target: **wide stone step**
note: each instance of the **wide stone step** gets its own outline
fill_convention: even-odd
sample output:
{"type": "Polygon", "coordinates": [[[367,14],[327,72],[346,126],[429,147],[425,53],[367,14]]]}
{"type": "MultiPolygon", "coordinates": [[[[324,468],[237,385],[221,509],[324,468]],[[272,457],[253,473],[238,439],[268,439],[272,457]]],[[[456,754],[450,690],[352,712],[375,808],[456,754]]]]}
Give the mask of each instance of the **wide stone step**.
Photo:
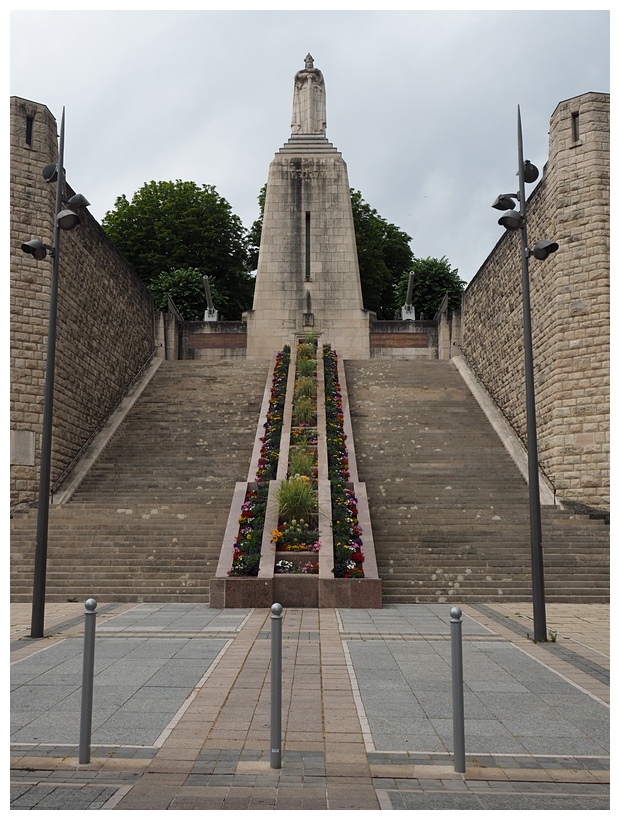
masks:
{"type": "MultiPolygon", "coordinates": [[[[49,602],[90,596],[96,589],[98,601],[208,601],[208,583],[215,573],[235,483],[246,479],[268,372],[267,362],[232,361],[163,362],[142,394],[68,504],[50,507],[46,595],[49,602]]],[[[11,600],[31,600],[36,526],[36,509],[28,515],[15,517],[11,523],[11,600]]]]}
{"type": "MultiPolygon", "coordinates": [[[[527,485],[451,361],[373,361],[345,363],[353,432],[360,481],[366,482],[378,565],[385,602],[431,602],[460,596],[461,601],[531,599],[530,515],[527,485]]],[[[555,599],[574,600],[576,595],[604,596],[609,582],[609,528],[602,522],[564,512],[557,508],[543,508],[543,551],[550,592],[555,599]]]]}

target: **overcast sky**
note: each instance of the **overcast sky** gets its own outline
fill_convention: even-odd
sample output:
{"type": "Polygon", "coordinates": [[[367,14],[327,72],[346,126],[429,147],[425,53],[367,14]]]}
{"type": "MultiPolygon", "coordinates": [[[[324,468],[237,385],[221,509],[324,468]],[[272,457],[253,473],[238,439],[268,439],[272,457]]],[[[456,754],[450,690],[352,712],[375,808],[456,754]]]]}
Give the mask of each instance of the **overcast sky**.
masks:
{"type": "Polygon", "coordinates": [[[556,10],[417,10],[413,3],[408,11],[316,10],[12,11],[10,33],[10,94],[45,104],[58,120],[66,107],[65,165],[69,184],[91,201],[91,212],[99,221],[122,193],[129,198],[148,180],[183,180],[214,185],[248,229],[258,215],[257,197],[275,153],[289,139],[294,75],[309,51],[326,79],[327,135],[347,163],[350,183],[380,215],[410,235],[416,257],[445,257],[467,282],[475,274],[503,232],[490,205],[499,193],[516,190],[517,151],[516,134],[517,105],[521,105],[525,156],[542,169],[547,158],[549,120],[559,102],[586,92],[610,92],[609,40],[610,24],[608,8],[589,2],[590,11],[556,10]]]}

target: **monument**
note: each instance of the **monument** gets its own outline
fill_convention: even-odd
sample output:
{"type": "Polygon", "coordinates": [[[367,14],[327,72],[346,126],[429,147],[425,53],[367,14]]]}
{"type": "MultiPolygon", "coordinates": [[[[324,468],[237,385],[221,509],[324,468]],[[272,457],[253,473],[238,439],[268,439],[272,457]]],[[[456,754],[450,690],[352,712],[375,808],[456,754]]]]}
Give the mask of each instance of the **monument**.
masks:
{"type": "Polygon", "coordinates": [[[290,138],[277,153],[269,168],[253,308],[244,315],[247,325],[247,357],[252,358],[270,358],[277,351],[309,332],[316,334],[321,344],[329,343],[342,359],[369,359],[369,324],[373,315],[363,307],[347,168],[342,156],[326,138],[326,105],[324,76],[308,53],[304,68],[295,74],[290,138]]]}

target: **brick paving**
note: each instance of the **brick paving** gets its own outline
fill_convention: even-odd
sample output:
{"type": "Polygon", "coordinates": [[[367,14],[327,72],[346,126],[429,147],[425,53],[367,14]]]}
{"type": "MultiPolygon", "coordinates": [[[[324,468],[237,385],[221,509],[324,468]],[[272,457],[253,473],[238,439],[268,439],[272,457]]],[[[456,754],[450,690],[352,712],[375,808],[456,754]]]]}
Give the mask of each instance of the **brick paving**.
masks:
{"type": "Polygon", "coordinates": [[[90,764],[78,765],[77,741],[58,743],[76,688],[74,646],[81,639],[83,604],[56,605],[48,610],[45,639],[28,639],[30,613],[27,605],[11,605],[13,699],[32,697],[33,715],[12,726],[11,771],[11,809],[221,810],[274,809],[290,810],[533,809],[609,809],[609,672],[609,607],[604,605],[548,606],[548,627],[557,631],[556,641],[537,645],[526,637],[532,616],[527,605],[463,605],[465,684],[472,709],[496,709],[496,715],[466,712],[466,774],[454,773],[451,751],[451,714],[444,711],[446,683],[445,654],[449,649],[449,606],[403,605],[376,610],[284,610],[282,656],[282,768],[270,768],[270,611],[211,610],[203,605],[110,605],[98,616],[94,719],[99,702],[109,710],[108,725],[113,727],[115,710],[122,716],[123,742],[92,742],[90,764]],[[501,713],[516,692],[486,692],[486,674],[500,660],[506,668],[506,690],[526,687],[533,698],[544,683],[548,721],[540,729],[521,714],[501,713]],[[114,699],[126,681],[113,681],[117,669],[147,670],[131,697],[149,698],[154,707],[145,726],[143,705],[133,711],[114,699]],[[166,677],[169,668],[200,673],[186,695],[166,677]],[[491,753],[485,753],[468,727],[495,731],[491,753]],[[569,723],[561,713],[557,698],[574,703],[569,723]],[[130,743],[134,719],[148,741],[130,743]],[[52,692],[59,699],[44,708],[41,695],[52,692]],[[164,691],[174,707],[172,719],[161,695],[164,691]],[[513,729],[503,736],[500,717],[513,729]],[[431,682],[438,699],[425,695],[431,682]],[[198,666],[182,664],[195,655],[198,666]],[[528,744],[543,751],[524,752],[528,744]]]}

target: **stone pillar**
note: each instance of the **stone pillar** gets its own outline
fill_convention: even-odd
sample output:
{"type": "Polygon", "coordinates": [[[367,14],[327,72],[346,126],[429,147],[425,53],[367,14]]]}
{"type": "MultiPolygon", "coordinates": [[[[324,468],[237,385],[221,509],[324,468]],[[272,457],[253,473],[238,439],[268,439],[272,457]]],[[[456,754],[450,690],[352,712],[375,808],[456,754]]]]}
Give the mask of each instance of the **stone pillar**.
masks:
{"type": "MultiPolygon", "coordinates": [[[[296,104],[293,111],[293,135],[274,157],[269,170],[253,309],[244,315],[247,325],[247,358],[269,358],[285,344],[294,344],[295,339],[307,332],[317,333],[321,344],[330,343],[342,359],[369,358],[369,313],[363,306],[347,169],[342,157],[322,132],[321,122],[325,112],[314,97],[302,105],[303,95],[296,90],[295,99],[300,112],[314,110],[313,116],[296,117],[296,104]],[[297,120],[307,133],[295,131],[297,120]]],[[[317,82],[315,75],[311,85],[304,93],[315,94],[317,82]]]]}

